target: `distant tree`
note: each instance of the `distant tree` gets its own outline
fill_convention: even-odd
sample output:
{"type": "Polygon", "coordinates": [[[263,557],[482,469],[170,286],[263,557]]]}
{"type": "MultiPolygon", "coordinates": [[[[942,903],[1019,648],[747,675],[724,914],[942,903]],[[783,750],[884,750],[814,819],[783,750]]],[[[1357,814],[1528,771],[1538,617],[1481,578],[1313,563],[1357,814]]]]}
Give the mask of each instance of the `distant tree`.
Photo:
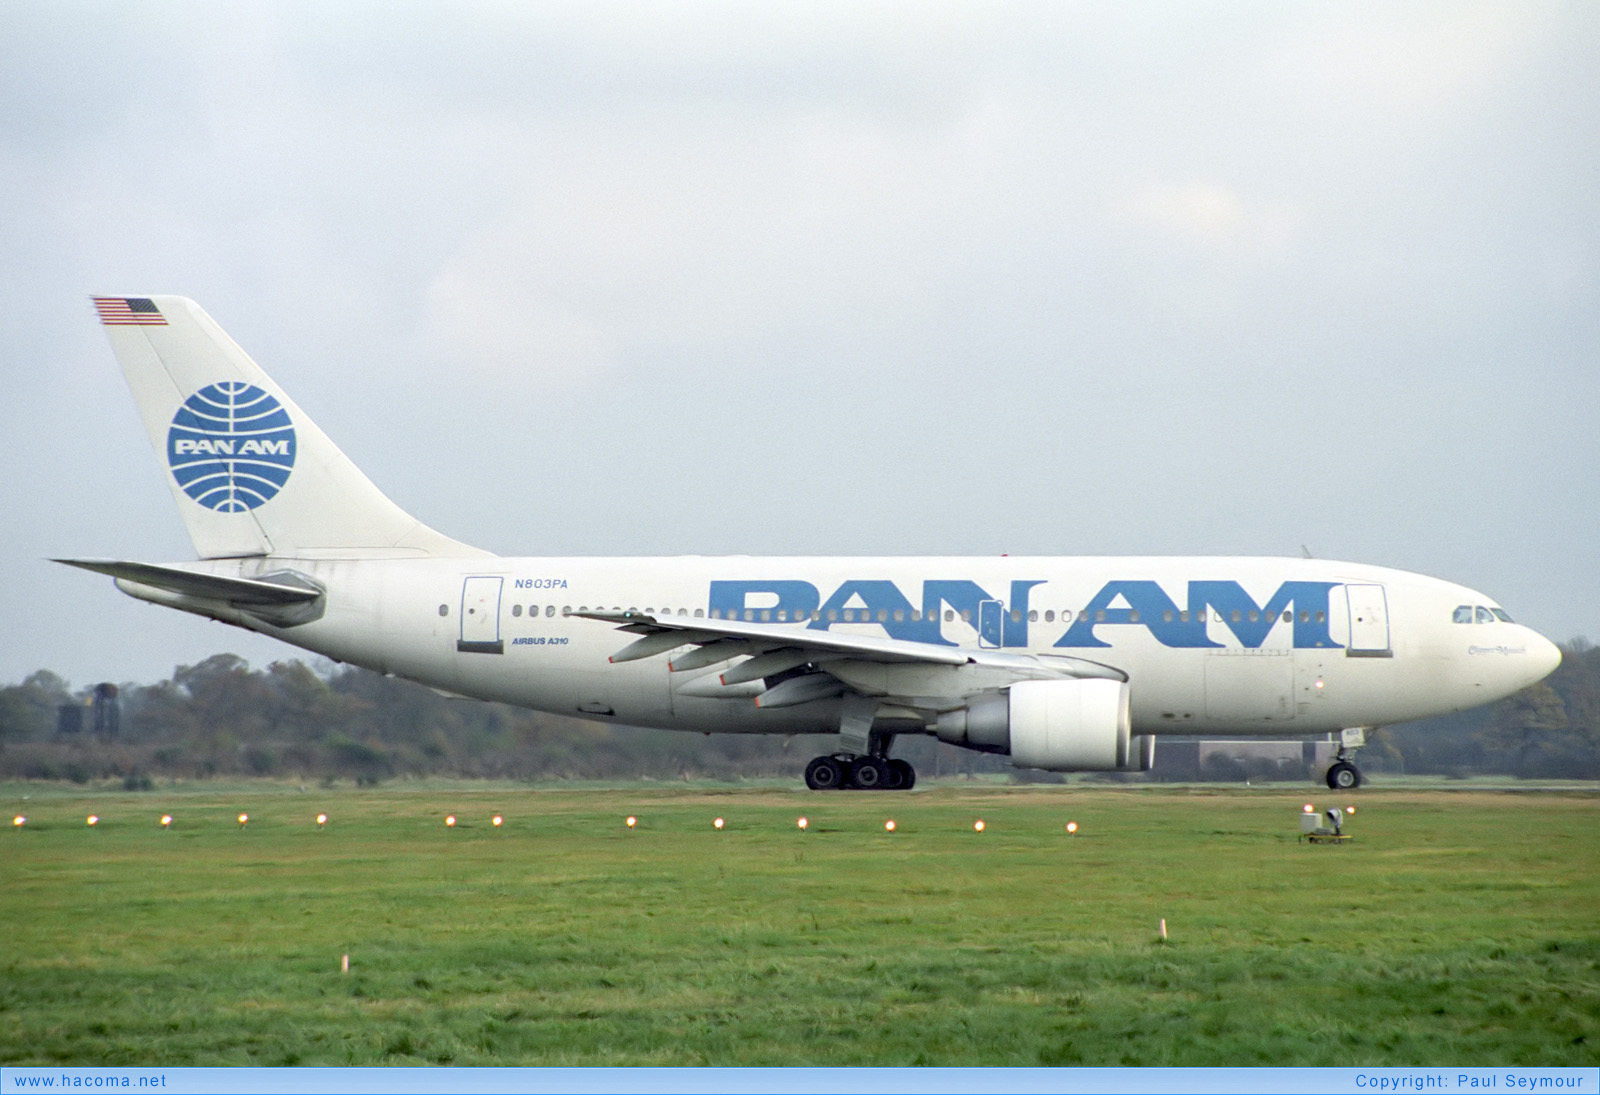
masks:
{"type": "MultiPolygon", "coordinates": [[[[235,655],[222,654],[176,670],[169,680],[122,686],[123,732],[115,741],[55,733],[57,707],[75,701],[67,682],[45,670],[0,691],[0,776],[49,779],[113,779],[144,787],[152,777],[271,776],[365,782],[425,774],[505,779],[797,777],[807,759],[836,745],[827,736],[708,735],[617,726],[483,702],[448,699],[423,686],[354,667],[284,660],[257,671],[235,655]]],[[[1563,647],[1564,661],[1546,681],[1495,705],[1424,722],[1382,728],[1369,734],[1368,755],[1402,758],[1406,772],[1461,773],[1484,770],[1526,775],[1600,778],[1600,649],[1576,639],[1563,647]]],[[[965,751],[912,735],[895,743],[895,755],[910,759],[924,776],[1012,772],[1008,758],[965,751]]],[[[1155,779],[1201,776],[1193,743],[1160,744],[1155,779]]],[[[1236,780],[1259,774],[1251,766],[1216,762],[1204,775],[1236,780]]]]}
{"type": "Polygon", "coordinates": [[[1558,747],[1558,736],[1569,728],[1570,723],[1561,697],[1547,683],[1540,681],[1497,704],[1489,725],[1476,736],[1489,755],[1507,758],[1511,772],[1523,777],[1545,774],[1550,767],[1549,762],[1558,747]]]}
{"type": "Polygon", "coordinates": [[[0,741],[33,741],[48,738],[54,731],[57,724],[57,711],[60,706],[74,702],[67,681],[47,670],[38,670],[18,685],[0,689],[0,741]]]}

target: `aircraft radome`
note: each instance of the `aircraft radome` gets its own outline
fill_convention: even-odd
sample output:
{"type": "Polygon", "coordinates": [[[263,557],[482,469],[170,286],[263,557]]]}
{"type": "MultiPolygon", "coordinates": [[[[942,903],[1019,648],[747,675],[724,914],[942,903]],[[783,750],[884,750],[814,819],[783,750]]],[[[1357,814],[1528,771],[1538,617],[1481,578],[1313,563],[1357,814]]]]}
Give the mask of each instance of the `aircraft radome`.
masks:
{"type": "Polygon", "coordinates": [[[1512,620],[1491,597],[1445,581],[1378,566],[1300,558],[1156,557],[505,558],[462,544],[416,521],[383,495],[272,380],[192,301],[175,296],[94,298],[198,555],[198,562],[60,561],[110,576],[131,596],[249,629],[338,660],[466,696],[624,724],[708,732],[838,735],[836,751],[810,761],[805,778],[810,788],[911,788],[916,773],[891,751],[899,734],[930,734],[956,746],[1008,755],[1016,766],[1061,772],[1146,770],[1162,735],[1338,736],[1342,746],[1326,780],[1337,789],[1361,783],[1350,757],[1367,728],[1458,711],[1502,698],[1550,674],[1561,656],[1551,641],[1512,620]]]}

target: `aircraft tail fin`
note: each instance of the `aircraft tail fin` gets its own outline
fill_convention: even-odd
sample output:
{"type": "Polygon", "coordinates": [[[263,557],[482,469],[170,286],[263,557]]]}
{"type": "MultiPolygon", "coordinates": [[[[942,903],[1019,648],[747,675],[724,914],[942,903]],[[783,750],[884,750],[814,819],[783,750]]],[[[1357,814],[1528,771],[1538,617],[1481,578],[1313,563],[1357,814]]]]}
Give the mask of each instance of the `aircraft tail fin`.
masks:
{"type": "Polygon", "coordinates": [[[382,556],[452,556],[489,554],[448,538],[414,519],[387,498],[195,302],[178,296],[94,297],[95,306],[132,392],[151,441],[169,470],[168,483],[200,559],[269,555],[382,556]]]}

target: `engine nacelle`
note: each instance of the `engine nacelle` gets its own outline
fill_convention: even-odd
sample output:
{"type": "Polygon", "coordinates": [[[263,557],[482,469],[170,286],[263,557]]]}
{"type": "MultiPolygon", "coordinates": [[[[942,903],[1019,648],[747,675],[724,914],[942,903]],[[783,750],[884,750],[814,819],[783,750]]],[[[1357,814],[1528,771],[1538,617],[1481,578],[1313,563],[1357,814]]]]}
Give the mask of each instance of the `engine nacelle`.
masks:
{"type": "Polygon", "coordinates": [[[977,696],[964,708],[939,715],[936,734],[942,741],[986,752],[1009,754],[1015,766],[1062,772],[1081,771],[1148,770],[1153,764],[1153,738],[1147,735],[1132,737],[1128,683],[1104,679],[1020,681],[1011,685],[1007,694],[977,696]]]}

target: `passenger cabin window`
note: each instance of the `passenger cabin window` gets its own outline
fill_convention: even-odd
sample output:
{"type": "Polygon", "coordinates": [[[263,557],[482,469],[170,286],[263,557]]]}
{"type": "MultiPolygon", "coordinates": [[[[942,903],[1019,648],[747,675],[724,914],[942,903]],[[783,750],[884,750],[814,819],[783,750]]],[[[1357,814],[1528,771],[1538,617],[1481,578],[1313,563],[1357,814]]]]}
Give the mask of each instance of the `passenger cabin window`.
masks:
{"type": "Polygon", "coordinates": [[[513,617],[520,617],[522,614],[522,607],[519,603],[512,606],[512,613],[513,617]]]}
{"type": "Polygon", "coordinates": [[[1453,615],[1453,622],[1459,624],[1464,624],[1471,623],[1473,618],[1473,610],[1471,605],[1463,605],[1455,608],[1453,615]]]}

